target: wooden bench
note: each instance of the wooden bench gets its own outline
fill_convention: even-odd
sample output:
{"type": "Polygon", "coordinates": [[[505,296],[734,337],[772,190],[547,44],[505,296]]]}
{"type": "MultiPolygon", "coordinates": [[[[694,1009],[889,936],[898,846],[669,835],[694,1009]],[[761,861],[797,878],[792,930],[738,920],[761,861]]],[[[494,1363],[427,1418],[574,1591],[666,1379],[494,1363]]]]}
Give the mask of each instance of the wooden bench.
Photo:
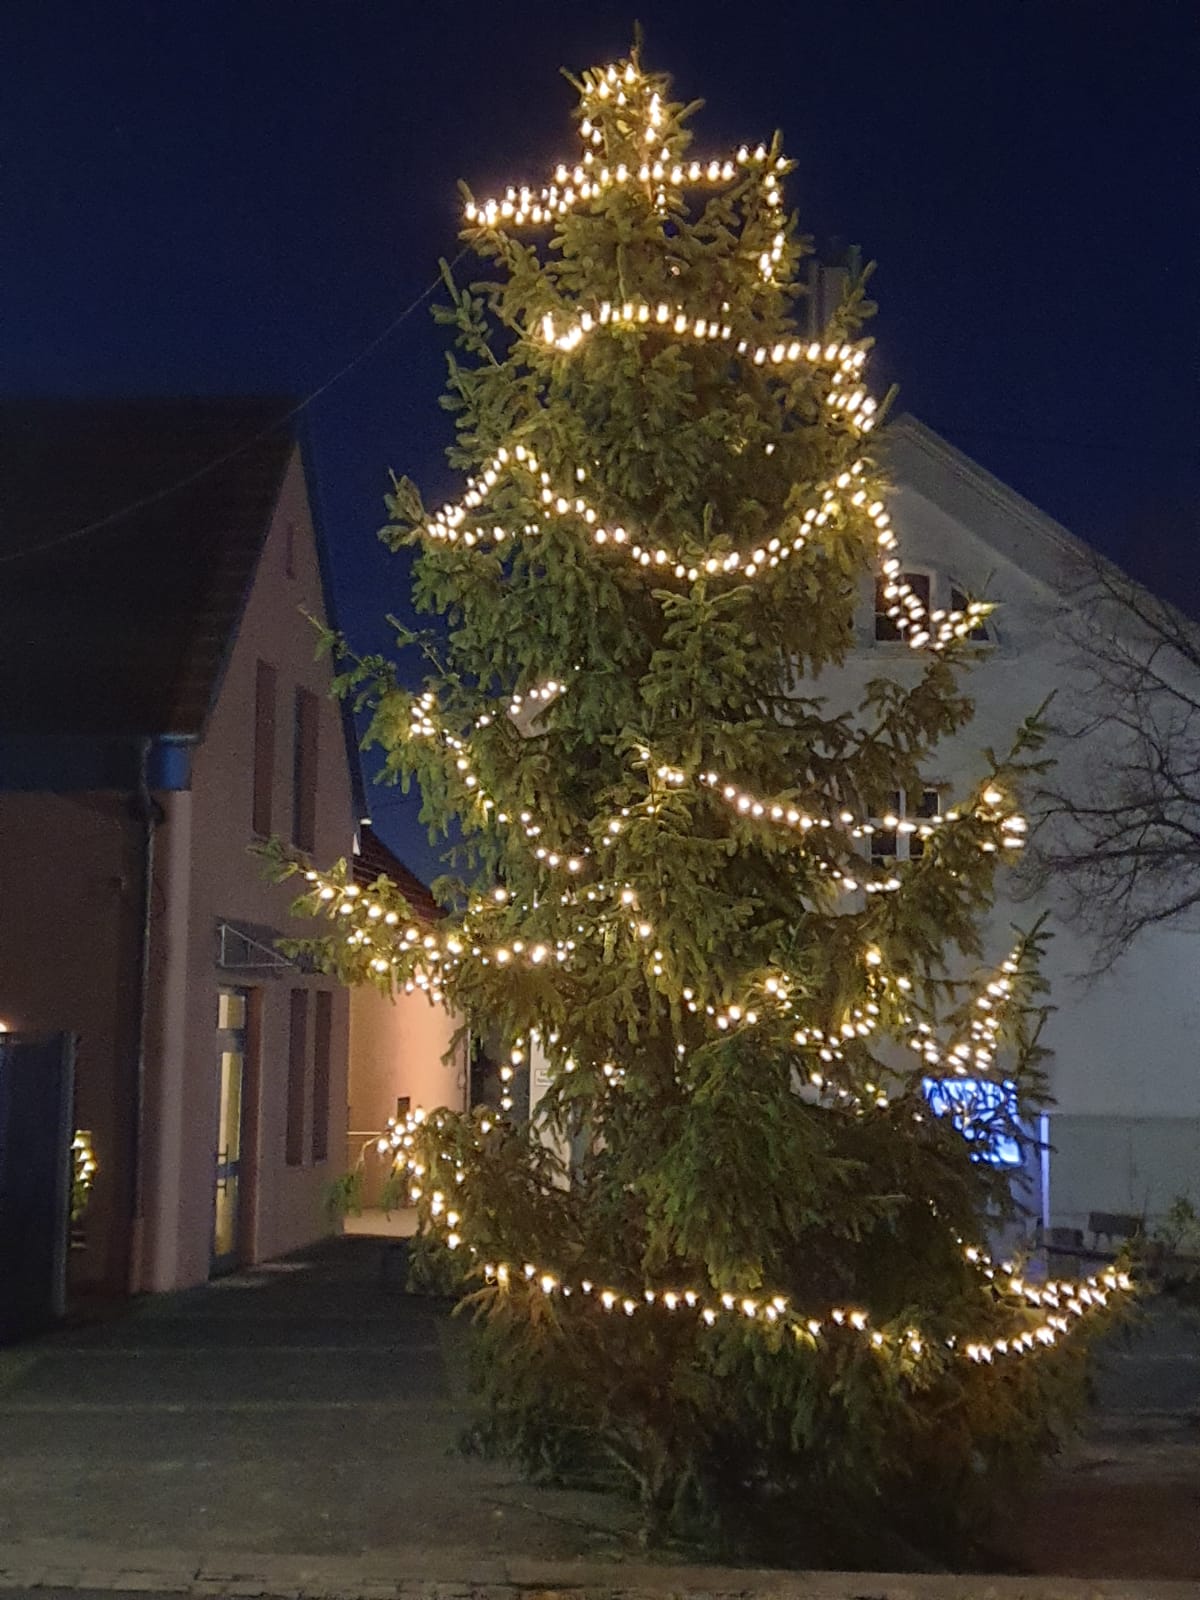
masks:
{"type": "Polygon", "coordinates": [[[1100,1240],[1107,1240],[1107,1252],[1111,1254],[1122,1243],[1144,1233],[1144,1218],[1134,1215],[1096,1211],[1089,1214],[1088,1224],[1094,1252],[1100,1254],[1100,1240]]]}

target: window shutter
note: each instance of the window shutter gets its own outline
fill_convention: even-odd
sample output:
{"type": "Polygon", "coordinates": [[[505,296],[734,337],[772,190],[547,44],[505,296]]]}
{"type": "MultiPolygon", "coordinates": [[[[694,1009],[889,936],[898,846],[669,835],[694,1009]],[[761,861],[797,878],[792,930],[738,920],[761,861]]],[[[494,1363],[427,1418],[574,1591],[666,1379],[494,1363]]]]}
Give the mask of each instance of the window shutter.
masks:
{"type": "Polygon", "coordinates": [[[285,1159],[288,1166],[300,1166],[303,1162],[307,1068],[308,1014],[308,991],[302,987],[290,991],[290,1017],[286,1114],[285,1159]]]}
{"type": "Polygon", "coordinates": [[[303,687],[296,690],[294,727],[293,806],[293,842],[297,848],[310,852],[315,849],[318,763],[319,702],[316,695],[303,687]]]}
{"type": "Polygon", "coordinates": [[[314,1164],[327,1159],[329,1142],[331,1067],[333,1007],[333,993],[327,990],[317,990],[315,998],[314,1062],[313,1081],[314,1086],[312,1140],[312,1160],[314,1164]]]}
{"type": "Polygon", "coordinates": [[[268,837],[272,831],[276,717],[276,670],[270,663],[259,660],[256,668],[253,766],[252,828],[256,836],[268,837]]]}

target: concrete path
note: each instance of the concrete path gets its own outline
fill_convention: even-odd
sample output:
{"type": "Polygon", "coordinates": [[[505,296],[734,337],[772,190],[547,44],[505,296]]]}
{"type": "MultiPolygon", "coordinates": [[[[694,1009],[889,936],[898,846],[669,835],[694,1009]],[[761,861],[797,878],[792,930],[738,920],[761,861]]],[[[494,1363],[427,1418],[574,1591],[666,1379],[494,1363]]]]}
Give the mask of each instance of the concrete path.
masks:
{"type": "MultiPolygon", "coordinates": [[[[357,1237],[193,1291],[157,1299],[105,1324],[69,1329],[0,1355],[0,1587],[290,1594],[361,1594],[371,1600],[398,1600],[434,1585],[449,1596],[510,1585],[619,1591],[659,1588],[810,1594],[818,1577],[646,1566],[637,1551],[629,1509],[611,1497],[530,1488],[508,1467],[463,1456],[456,1447],[464,1425],[454,1329],[444,1305],[402,1293],[396,1244],[357,1237]]],[[[1011,1533],[1012,1569],[1079,1577],[1197,1580],[1190,1592],[1200,1597],[1200,1352],[1195,1326],[1160,1317],[1128,1354],[1115,1353],[1104,1380],[1105,1407],[1085,1441],[1050,1476],[1032,1515],[1011,1533]]],[[[863,1575],[859,1595],[916,1594],[915,1581],[863,1575]]],[[[987,1589],[988,1578],[954,1594],[1069,1594],[1072,1589],[987,1589]]],[[[1112,1593],[1149,1595],[1146,1585],[1112,1593]]]]}
{"type": "Polygon", "coordinates": [[[462,1456],[456,1447],[466,1421],[447,1374],[457,1341],[444,1304],[403,1294],[396,1246],[358,1237],[199,1289],[146,1302],[131,1314],[98,1326],[64,1331],[0,1356],[0,1547],[53,1536],[145,1547],[177,1546],[192,1552],[257,1551],[270,1554],[345,1555],[424,1548],[501,1555],[518,1543],[530,1555],[557,1557],[622,1547],[622,1511],[611,1499],[530,1491],[510,1468],[462,1456]]]}
{"type": "Polygon", "coordinates": [[[1025,1570],[1095,1577],[1119,1574],[1195,1580],[1195,1592],[1200,1597],[1200,1316],[1163,1303],[1147,1308],[1130,1328],[1114,1336],[1099,1366],[1096,1408],[1077,1439],[1048,1470],[1033,1505],[1008,1542],[1016,1563],[1025,1570]]]}

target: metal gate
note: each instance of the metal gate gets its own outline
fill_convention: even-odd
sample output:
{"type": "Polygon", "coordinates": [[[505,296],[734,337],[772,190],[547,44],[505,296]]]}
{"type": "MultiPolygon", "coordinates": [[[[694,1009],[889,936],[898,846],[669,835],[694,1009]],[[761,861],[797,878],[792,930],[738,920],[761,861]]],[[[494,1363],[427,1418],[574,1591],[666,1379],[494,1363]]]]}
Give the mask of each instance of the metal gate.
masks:
{"type": "Polygon", "coordinates": [[[0,1033],[0,1343],[23,1337],[52,1322],[65,1309],[66,1271],[70,1209],[74,1038],[64,1034],[38,1037],[0,1033]]]}

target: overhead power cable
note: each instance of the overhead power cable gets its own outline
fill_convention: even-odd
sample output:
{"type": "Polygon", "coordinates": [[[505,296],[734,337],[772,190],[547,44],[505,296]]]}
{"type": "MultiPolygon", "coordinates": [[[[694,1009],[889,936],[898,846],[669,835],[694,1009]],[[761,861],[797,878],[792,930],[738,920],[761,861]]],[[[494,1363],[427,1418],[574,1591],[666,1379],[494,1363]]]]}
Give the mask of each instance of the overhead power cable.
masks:
{"type": "MultiPolygon", "coordinates": [[[[383,329],[339,369],[297,403],[234,447],[213,458],[200,467],[167,485],[81,526],[66,531],[40,543],[0,556],[0,566],[34,556],[75,541],[114,525],[128,517],[189,487],[233,460],[293,420],[372,355],[445,281],[440,271],[437,277],[383,329]]],[[[467,252],[465,246],[449,265],[450,272],[467,252]]]]}

